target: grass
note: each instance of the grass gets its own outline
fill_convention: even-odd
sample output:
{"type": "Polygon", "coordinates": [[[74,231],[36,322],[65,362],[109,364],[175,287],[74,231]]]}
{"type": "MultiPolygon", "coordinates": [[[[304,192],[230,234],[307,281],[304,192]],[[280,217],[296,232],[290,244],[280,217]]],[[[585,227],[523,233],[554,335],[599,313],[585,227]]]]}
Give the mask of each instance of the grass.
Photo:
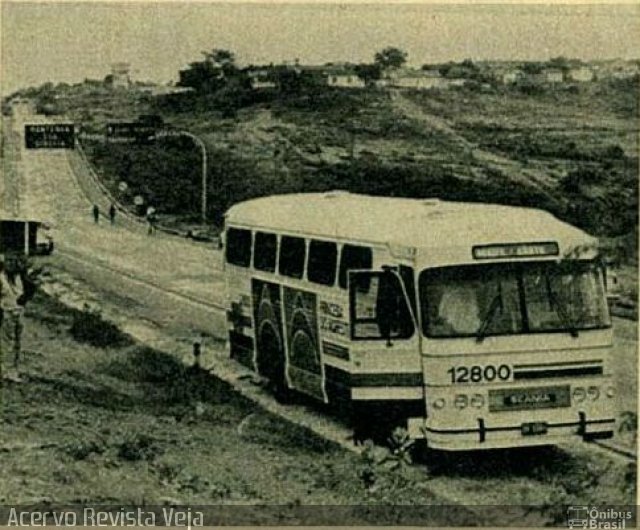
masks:
{"type": "MultiPolygon", "coordinates": [[[[189,503],[193,505],[280,505],[280,509],[227,512],[233,522],[248,517],[274,523],[280,516],[306,525],[320,522],[406,524],[428,521],[441,525],[464,525],[480,520],[467,510],[429,510],[430,505],[443,503],[434,491],[454,498],[461,493],[481,504],[511,504],[532,505],[537,524],[554,520],[562,510],[561,505],[598,501],[624,505],[634,497],[632,470],[623,465],[585,453],[569,454],[558,449],[503,451],[452,455],[428,453],[422,465],[408,465],[403,433],[396,433],[393,453],[373,445],[360,458],[255,406],[208,372],[186,368],[171,354],[136,344],[105,349],[78,342],[67,331],[77,313],[40,294],[28,308],[25,364],[27,384],[3,387],[3,445],[14,448],[0,451],[0,462],[6,478],[0,486],[0,502],[11,504],[46,498],[53,503],[93,503],[140,504],[189,503]],[[333,506],[330,510],[298,508],[313,505],[333,506]]],[[[496,510],[482,514],[481,521],[503,522],[509,511],[496,510]]]]}

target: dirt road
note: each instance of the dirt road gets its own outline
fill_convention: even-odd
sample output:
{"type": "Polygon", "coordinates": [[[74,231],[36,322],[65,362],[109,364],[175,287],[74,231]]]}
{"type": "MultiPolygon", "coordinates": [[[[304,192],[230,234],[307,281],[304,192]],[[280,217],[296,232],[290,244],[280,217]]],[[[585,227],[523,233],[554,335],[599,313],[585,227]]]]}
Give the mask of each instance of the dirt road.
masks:
{"type": "Polygon", "coordinates": [[[410,100],[400,90],[392,90],[390,93],[393,106],[398,113],[420,124],[427,130],[434,130],[446,136],[462,150],[470,153],[479,164],[497,170],[514,182],[514,185],[537,188],[543,191],[549,189],[555,185],[554,179],[550,177],[548,173],[534,169],[525,167],[519,162],[482,149],[459,134],[446,120],[428,112],[417,104],[410,100]]]}

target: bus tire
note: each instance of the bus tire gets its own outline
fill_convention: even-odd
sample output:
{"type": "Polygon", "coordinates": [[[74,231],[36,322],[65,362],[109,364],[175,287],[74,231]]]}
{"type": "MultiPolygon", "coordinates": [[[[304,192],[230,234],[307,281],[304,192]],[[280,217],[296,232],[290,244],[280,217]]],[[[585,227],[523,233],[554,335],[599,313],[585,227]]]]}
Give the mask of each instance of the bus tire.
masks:
{"type": "Polygon", "coordinates": [[[292,402],[292,392],[287,385],[285,373],[285,363],[284,354],[279,336],[273,327],[269,322],[264,322],[260,329],[258,348],[258,372],[269,380],[269,387],[277,401],[284,404],[292,402]]]}

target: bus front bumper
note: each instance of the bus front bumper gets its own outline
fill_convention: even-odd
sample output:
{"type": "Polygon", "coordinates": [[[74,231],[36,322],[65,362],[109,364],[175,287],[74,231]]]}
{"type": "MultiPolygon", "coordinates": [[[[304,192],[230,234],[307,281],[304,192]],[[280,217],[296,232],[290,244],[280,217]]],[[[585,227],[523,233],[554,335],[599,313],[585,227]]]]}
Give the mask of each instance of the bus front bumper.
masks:
{"type": "Polygon", "coordinates": [[[526,422],[518,425],[500,426],[492,426],[490,422],[478,417],[476,427],[455,429],[430,427],[424,418],[410,418],[407,425],[410,437],[416,439],[426,439],[428,447],[435,449],[457,451],[463,450],[490,449],[547,445],[554,445],[580,437],[586,441],[609,438],[613,437],[614,418],[588,418],[585,413],[579,412],[575,421],[555,422],[526,422]]]}

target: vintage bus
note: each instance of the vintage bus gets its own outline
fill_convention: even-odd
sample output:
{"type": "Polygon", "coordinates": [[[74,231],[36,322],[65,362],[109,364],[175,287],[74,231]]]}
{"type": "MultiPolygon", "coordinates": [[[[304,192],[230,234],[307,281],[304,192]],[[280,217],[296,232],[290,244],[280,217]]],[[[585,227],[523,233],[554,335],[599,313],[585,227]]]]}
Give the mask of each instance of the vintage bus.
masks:
{"type": "Polygon", "coordinates": [[[554,444],[573,439],[609,438],[613,433],[615,392],[609,361],[612,333],[604,287],[604,274],[594,238],[540,210],[487,204],[446,202],[441,200],[374,197],[341,192],[272,196],[239,203],[228,210],[225,221],[225,254],[230,356],[271,380],[277,395],[284,397],[294,390],[335,407],[347,404],[362,423],[388,421],[405,427],[412,438],[426,440],[430,447],[447,451],[554,444]]]}

